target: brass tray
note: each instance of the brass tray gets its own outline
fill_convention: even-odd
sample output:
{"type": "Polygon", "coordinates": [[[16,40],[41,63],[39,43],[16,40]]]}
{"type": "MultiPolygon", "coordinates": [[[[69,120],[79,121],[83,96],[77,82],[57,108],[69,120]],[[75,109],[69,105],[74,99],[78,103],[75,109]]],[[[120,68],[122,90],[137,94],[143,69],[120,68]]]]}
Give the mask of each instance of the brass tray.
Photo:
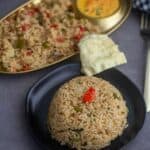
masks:
{"type": "MultiPolygon", "coordinates": [[[[130,0],[120,0],[121,4],[120,9],[113,15],[109,17],[101,19],[99,19],[87,18],[95,24],[97,24],[99,25],[101,29],[101,33],[104,34],[110,34],[119,28],[125,21],[128,17],[131,11],[132,5],[132,1],[130,0]]],[[[54,63],[51,63],[42,67],[40,67],[36,69],[26,71],[14,72],[8,72],[2,69],[1,65],[0,68],[0,73],[3,74],[20,74],[27,73],[40,70],[51,66],[55,64],[70,58],[78,54],[78,52],[75,52],[75,53],[63,58],[53,62],[54,63]]],[[[1,22],[9,16],[10,16],[14,13],[21,10],[22,9],[26,6],[32,4],[36,5],[37,4],[41,2],[43,0],[30,0],[28,1],[17,8],[9,13],[9,14],[0,19],[0,23],[1,22]]],[[[75,12],[78,17],[87,17],[83,15],[77,10],[76,4],[76,0],[73,0],[75,8],[75,12]]]]}
{"type": "Polygon", "coordinates": [[[110,34],[116,30],[122,25],[129,15],[132,7],[132,0],[120,0],[120,7],[117,12],[112,15],[109,17],[98,19],[94,19],[86,16],[80,13],[81,12],[77,10],[77,6],[76,5],[76,10],[77,14],[81,17],[85,17],[92,21],[94,24],[98,24],[100,27],[102,35],[103,34],[110,34]]]}

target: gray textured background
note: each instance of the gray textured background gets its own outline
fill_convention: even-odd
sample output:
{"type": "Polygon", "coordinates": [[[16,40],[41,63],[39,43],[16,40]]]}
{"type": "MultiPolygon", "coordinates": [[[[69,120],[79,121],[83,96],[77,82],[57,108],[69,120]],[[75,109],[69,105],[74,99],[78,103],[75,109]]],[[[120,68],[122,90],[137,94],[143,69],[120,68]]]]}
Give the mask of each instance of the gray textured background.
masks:
{"type": "MultiPolygon", "coordinates": [[[[26,93],[33,84],[44,75],[49,72],[52,68],[48,68],[41,71],[36,72],[24,75],[18,75],[14,76],[6,75],[0,75],[0,150],[40,150],[39,146],[35,142],[32,138],[28,129],[27,129],[24,110],[26,93]]],[[[119,44],[121,49],[125,52],[128,60],[128,64],[120,67],[118,68],[131,79],[138,87],[142,93],[143,89],[143,85],[145,68],[145,62],[146,50],[142,39],[139,32],[139,27],[140,17],[138,13],[132,12],[130,16],[126,22],[125,22],[121,28],[112,34],[112,38],[119,44]]],[[[150,150],[150,140],[149,142],[150,136],[150,115],[148,114],[143,128],[135,139],[129,144],[122,150],[150,150]]],[[[0,0],[0,17],[1,17],[14,8],[23,2],[25,0],[0,0]]]]}

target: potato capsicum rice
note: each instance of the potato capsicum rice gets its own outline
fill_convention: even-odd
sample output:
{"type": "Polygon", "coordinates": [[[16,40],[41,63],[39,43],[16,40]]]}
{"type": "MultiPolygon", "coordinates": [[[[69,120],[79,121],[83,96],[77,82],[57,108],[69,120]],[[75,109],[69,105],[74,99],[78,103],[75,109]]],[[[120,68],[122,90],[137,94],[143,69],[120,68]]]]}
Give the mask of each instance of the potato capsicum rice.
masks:
{"type": "Polygon", "coordinates": [[[123,131],[127,127],[127,123],[128,109],[125,101],[119,90],[108,82],[100,78],[84,76],[81,76],[74,78],[63,85],[59,88],[54,97],[50,103],[48,117],[48,124],[49,130],[53,138],[59,142],[63,145],[68,145],[72,148],[79,150],[99,150],[111,144],[111,141],[122,135],[123,131]]]}
{"type": "Polygon", "coordinates": [[[77,44],[80,39],[85,35],[91,33],[100,33],[99,27],[93,24],[86,19],[80,19],[76,18],[71,0],[54,0],[44,0],[37,5],[33,5],[35,4],[25,6],[24,9],[20,10],[3,20],[0,24],[0,65],[5,71],[10,72],[18,72],[32,70],[37,69],[52,63],[59,60],[63,58],[71,55],[78,51],[77,44]]]}

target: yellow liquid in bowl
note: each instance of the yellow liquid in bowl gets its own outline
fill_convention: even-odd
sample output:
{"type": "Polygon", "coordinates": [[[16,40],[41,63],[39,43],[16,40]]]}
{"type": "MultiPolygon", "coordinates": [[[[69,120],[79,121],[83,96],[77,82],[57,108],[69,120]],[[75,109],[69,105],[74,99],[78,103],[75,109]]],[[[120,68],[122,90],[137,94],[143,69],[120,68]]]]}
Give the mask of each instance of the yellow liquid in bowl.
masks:
{"type": "Polygon", "coordinates": [[[77,7],[81,13],[89,17],[97,18],[101,18],[108,17],[114,14],[120,7],[120,0],[77,0],[77,7]]]}

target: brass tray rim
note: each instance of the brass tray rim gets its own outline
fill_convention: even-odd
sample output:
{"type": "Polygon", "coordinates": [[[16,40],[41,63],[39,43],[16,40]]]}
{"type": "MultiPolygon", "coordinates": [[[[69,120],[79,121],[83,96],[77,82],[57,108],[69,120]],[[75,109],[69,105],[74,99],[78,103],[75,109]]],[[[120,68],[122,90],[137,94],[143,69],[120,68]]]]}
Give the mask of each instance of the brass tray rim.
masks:
{"type": "Polygon", "coordinates": [[[30,70],[17,72],[12,72],[0,71],[0,74],[16,75],[19,74],[25,74],[34,72],[42,70],[52,66],[59,63],[64,61],[72,57],[77,55],[78,54],[80,53],[78,52],[75,53],[70,55],[66,57],[62,58],[57,61],[54,61],[54,62],[41,67],[38,67],[40,68],[30,70]]]}
{"type": "Polygon", "coordinates": [[[0,23],[1,22],[11,15],[16,12],[20,9],[24,7],[32,2],[32,0],[30,0],[22,4],[15,9],[11,11],[5,16],[0,19],[0,23]]]}
{"type": "MultiPolygon", "coordinates": [[[[74,54],[69,55],[66,57],[62,58],[57,61],[54,61],[54,62],[38,68],[37,69],[27,70],[28,71],[12,72],[4,71],[0,70],[0,74],[14,75],[21,74],[25,74],[34,72],[39,71],[45,69],[49,67],[51,67],[51,66],[64,61],[78,54],[79,54],[79,52],[75,52],[74,54]]],[[[117,26],[115,26],[106,33],[102,33],[102,34],[106,34],[109,35],[118,29],[126,20],[128,18],[132,8],[132,2],[131,0],[127,0],[125,1],[129,1],[129,5],[128,3],[129,6],[127,11],[126,14],[123,15],[122,18],[118,24],[115,25],[117,26]]],[[[32,2],[34,0],[30,0],[26,2],[18,7],[14,10],[9,13],[5,16],[0,19],[0,23],[1,22],[8,17],[23,7],[24,7],[32,2]]]]}
{"type": "Polygon", "coordinates": [[[120,27],[121,27],[122,24],[126,21],[129,16],[132,9],[132,1],[131,0],[125,0],[128,2],[129,1],[129,5],[128,3],[129,6],[127,11],[126,14],[123,15],[122,18],[118,24],[115,25],[117,26],[115,26],[111,29],[109,29],[111,30],[106,33],[109,35],[115,31],[120,27]]]}

